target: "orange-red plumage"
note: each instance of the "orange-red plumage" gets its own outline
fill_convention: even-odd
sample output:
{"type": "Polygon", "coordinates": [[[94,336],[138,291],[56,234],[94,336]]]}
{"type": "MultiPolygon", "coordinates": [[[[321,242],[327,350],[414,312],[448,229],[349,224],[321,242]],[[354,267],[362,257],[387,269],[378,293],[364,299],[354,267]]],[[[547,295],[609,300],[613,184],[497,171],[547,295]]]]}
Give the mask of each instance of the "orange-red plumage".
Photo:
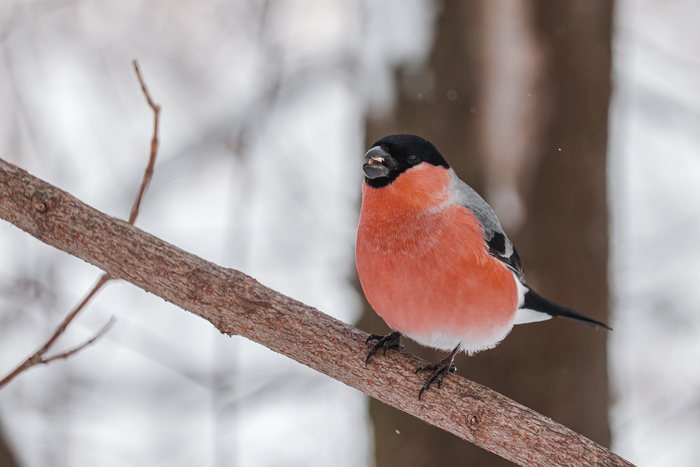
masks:
{"type": "Polygon", "coordinates": [[[427,345],[450,350],[462,341],[466,350],[492,346],[503,338],[510,328],[518,305],[518,293],[513,274],[501,263],[489,255],[483,236],[482,226],[472,212],[451,200],[449,191],[451,172],[443,167],[423,164],[404,173],[388,186],[378,189],[364,185],[361,218],[357,237],[356,258],[359,277],[368,301],[389,326],[427,345]]]}
{"type": "Polygon", "coordinates": [[[365,156],[362,206],[356,246],[356,262],[361,285],[370,304],[394,331],[387,336],[369,335],[368,342],[373,341],[366,358],[367,362],[379,349],[400,348],[400,336],[404,334],[422,344],[451,351],[448,357],[438,364],[424,365],[417,369],[433,371],[422,387],[419,396],[435,381],[439,385],[446,374],[454,370],[454,355],[461,350],[471,353],[492,347],[505,337],[515,324],[539,321],[555,316],[562,316],[595,326],[608,326],[590,317],[550,301],[524,286],[524,271],[520,258],[490,206],[472,189],[458,178],[434,146],[422,138],[412,135],[392,135],[375,142],[365,156]]]}

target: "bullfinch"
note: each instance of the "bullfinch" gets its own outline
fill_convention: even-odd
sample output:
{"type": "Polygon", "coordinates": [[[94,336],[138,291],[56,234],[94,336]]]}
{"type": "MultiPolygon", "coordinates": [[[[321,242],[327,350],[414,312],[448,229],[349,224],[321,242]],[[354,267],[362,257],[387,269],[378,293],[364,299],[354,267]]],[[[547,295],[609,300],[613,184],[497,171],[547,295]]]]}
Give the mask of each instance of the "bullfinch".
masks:
{"type": "Polygon", "coordinates": [[[380,349],[401,349],[400,337],[404,335],[425,346],[452,352],[439,363],[420,366],[415,370],[432,372],[421,387],[418,397],[435,381],[438,386],[447,374],[456,370],[453,361],[459,350],[470,354],[494,347],[508,334],[514,325],[540,321],[559,316],[610,329],[607,325],[581,313],[547,300],[525,285],[524,270],[518,253],[504,232],[494,212],[484,199],[458,177],[435,147],[429,141],[414,135],[391,135],[376,141],[365,155],[361,211],[356,243],[356,265],[362,288],[369,303],[393,331],[385,336],[371,334],[367,340],[369,346],[366,362],[380,349]]]}

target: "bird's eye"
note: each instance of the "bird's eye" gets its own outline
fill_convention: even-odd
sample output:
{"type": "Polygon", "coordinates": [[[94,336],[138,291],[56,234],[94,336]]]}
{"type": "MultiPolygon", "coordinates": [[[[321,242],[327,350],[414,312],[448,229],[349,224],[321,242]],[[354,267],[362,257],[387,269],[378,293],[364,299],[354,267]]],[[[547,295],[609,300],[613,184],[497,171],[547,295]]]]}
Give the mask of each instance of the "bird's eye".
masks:
{"type": "Polygon", "coordinates": [[[415,154],[410,154],[407,159],[408,163],[412,165],[416,165],[420,160],[420,158],[415,154]]]}

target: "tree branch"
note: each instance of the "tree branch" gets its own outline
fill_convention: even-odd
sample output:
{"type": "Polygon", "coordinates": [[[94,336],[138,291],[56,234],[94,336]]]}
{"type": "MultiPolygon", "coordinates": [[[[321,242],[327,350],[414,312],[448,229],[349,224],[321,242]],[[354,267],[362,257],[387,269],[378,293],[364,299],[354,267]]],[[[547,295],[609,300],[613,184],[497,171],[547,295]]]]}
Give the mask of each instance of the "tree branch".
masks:
{"type": "Polygon", "coordinates": [[[101,268],[112,277],[123,279],[209,321],[224,334],[243,336],[357,389],[377,399],[521,465],[616,466],[633,465],[606,449],[565,427],[487,388],[456,375],[446,378],[440,390],[427,392],[419,402],[416,391],[423,382],[412,370],[424,361],[412,355],[390,351],[386,357],[372,360],[367,367],[364,363],[366,333],[266,287],[239,271],[221,267],[186,252],[118,219],[105,215],[53,186],[0,159],[0,216],[44,242],[101,268]]]}
{"type": "Polygon", "coordinates": [[[60,353],[50,357],[45,357],[45,355],[51,348],[56,341],[65,331],[70,324],[92,298],[102,287],[106,283],[111,279],[109,275],[105,273],[101,277],[97,283],[78,306],[75,307],[63,320],[43,346],[26,359],[12,371],[0,380],[0,390],[2,388],[20,374],[29,369],[35,366],[48,363],[51,361],[59,359],[66,359],[76,353],[83,348],[88,346],[101,337],[108,328],[112,320],[111,320],[91,339],[87,342],[69,351],[60,353]]]}
{"type": "Polygon", "coordinates": [[[149,161],[147,165],[137,197],[131,211],[128,223],[133,226],[139,214],[141,202],[143,198],[146,189],[150,183],[154,172],[154,167],[159,143],[158,139],[159,121],[161,107],[153,101],[142,77],[139,66],[137,61],[133,59],[132,63],[143,92],[148,104],[154,112],[154,125],[150,151],[149,161]]]}
{"type": "Polygon", "coordinates": [[[81,344],[73,348],[51,356],[43,358],[40,363],[45,364],[55,360],[62,359],[66,359],[77,353],[83,349],[91,345],[103,336],[113,325],[115,321],[115,317],[111,317],[106,324],[102,327],[98,333],[88,340],[81,344]]]}
{"type": "MultiPolygon", "coordinates": [[[[35,365],[46,364],[54,360],[66,359],[98,340],[110,329],[115,319],[111,318],[95,336],[84,343],[71,349],[49,357],[44,356],[91,299],[112,277],[107,273],[105,273],[82,302],[67,315],[52,335],[40,349],[30,356],[0,381],[0,389],[20,374],[35,365]]],[[[143,93],[149,106],[154,111],[154,125],[149,160],[143,176],[139,191],[131,211],[128,223],[133,226],[140,212],[140,206],[145,192],[153,176],[158,147],[158,137],[160,106],[153,101],[142,77],[137,61],[133,59],[132,63],[143,93]]],[[[39,212],[45,211],[47,206],[41,203],[33,207],[39,212]]]]}

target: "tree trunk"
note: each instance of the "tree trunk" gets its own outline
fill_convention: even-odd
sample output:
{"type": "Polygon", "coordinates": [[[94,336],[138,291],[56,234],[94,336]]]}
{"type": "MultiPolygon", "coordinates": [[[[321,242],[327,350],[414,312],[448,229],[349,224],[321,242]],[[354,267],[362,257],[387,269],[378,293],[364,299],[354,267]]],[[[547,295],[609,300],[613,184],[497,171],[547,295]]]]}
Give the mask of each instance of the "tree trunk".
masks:
{"type": "Polygon", "coordinates": [[[7,443],[1,424],[0,427],[0,467],[18,467],[19,465],[8,443],[7,443]]]}
{"type": "MultiPolygon", "coordinates": [[[[524,223],[502,219],[522,258],[529,285],[547,297],[604,321],[608,319],[606,166],[607,114],[610,93],[612,2],[579,0],[559,3],[521,2],[517,6],[532,42],[519,45],[531,48],[533,72],[507,75],[506,85],[522,85],[522,81],[533,79],[531,91],[514,94],[497,87],[504,81],[488,73],[495,61],[509,61],[507,56],[493,55],[495,22],[504,20],[504,12],[489,9],[516,5],[510,2],[443,2],[436,24],[435,39],[426,73],[434,74],[434,88],[421,90],[423,100],[407,93],[406,79],[397,72],[398,105],[390,118],[381,121],[368,117],[367,136],[368,144],[388,133],[417,133],[434,142],[462,178],[483,195],[497,195],[499,178],[508,180],[519,197],[524,223]],[[493,116],[493,96],[513,96],[513,102],[506,102],[506,114],[493,116]],[[530,112],[499,133],[492,128],[523,109],[530,112]],[[508,150],[516,152],[510,159],[503,157],[508,150]]],[[[567,320],[559,319],[517,327],[498,348],[470,357],[462,356],[457,361],[458,372],[505,394],[603,444],[609,445],[606,333],[567,320]]],[[[471,465],[510,465],[506,462],[372,399],[369,410],[375,426],[376,466],[448,465],[467,458],[471,465]]],[[[373,332],[383,332],[387,328],[367,306],[360,327],[373,332]]],[[[436,362],[445,355],[407,346],[408,350],[436,362]]],[[[486,196],[500,214],[508,204],[486,196]]]]}
{"type": "MultiPolygon", "coordinates": [[[[403,69],[396,70],[396,107],[388,119],[379,119],[368,116],[366,126],[366,138],[367,146],[384,135],[395,133],[415,133],[433,142],[444,155],[458,157],[466,181],[477,190],[482,190],[482,160],[479,156],[478,137],[478,75],[475,71],[479,56],[478,43],[480,2],[470,1],[442,2],[436,21],[434,42],[427,67],[420,75],[407,76],[403,69]],[[415,89],[415,83],[432,83],[432,86],[415,89]]],[[[398,466],[407,467],[433,465],[451,465],[455,460],[476,454],[496,459],[494,455],[480,449],[474,449],[453,436],[449,435],[378,401],[370,399],[370,413],[374,426],[376,467],[398,466]]],[[[386,333],[390,330],[365,301],[362,318],[358,324],[360,328],[377,333],[386,333]]],[[[402,341],[406,350],[434,362],[442,360],[447,354],[421,347],[404,337],[402,341]]]]}
{"type": "MultiPolygon", "coordinates": [[[[608,247],[608,213],[606,193],[606,158],[611,69],[612,1],[577,0],[573,2],[550,4],[535,2],[534,27],[546,49],[543,71],[550,104],[541,117],[544,123],[533,177],[522,184],[528,217],[528,226],[517,239],[523,250],[523,259],[529,267],[529,279],[532,286],[552,299],[609,322],[608,247]]],[[[542,326],[523,343],[531,351],[517,353],[523,360],[518,368],[539,367],[538,372],[522,376],[533,383],[527,386],[534,391],[518,399],[607,446],[611,443],[608,421],[609,391],[607,365],[607,333],[573,326],[565,322],[552,322],[542,326]],[[554,403],[547,394],[549,387],[561,393],[554,403]],[[542,358],[550,361],[551,368],[540,368],[538,363],[542,358]]]]}

